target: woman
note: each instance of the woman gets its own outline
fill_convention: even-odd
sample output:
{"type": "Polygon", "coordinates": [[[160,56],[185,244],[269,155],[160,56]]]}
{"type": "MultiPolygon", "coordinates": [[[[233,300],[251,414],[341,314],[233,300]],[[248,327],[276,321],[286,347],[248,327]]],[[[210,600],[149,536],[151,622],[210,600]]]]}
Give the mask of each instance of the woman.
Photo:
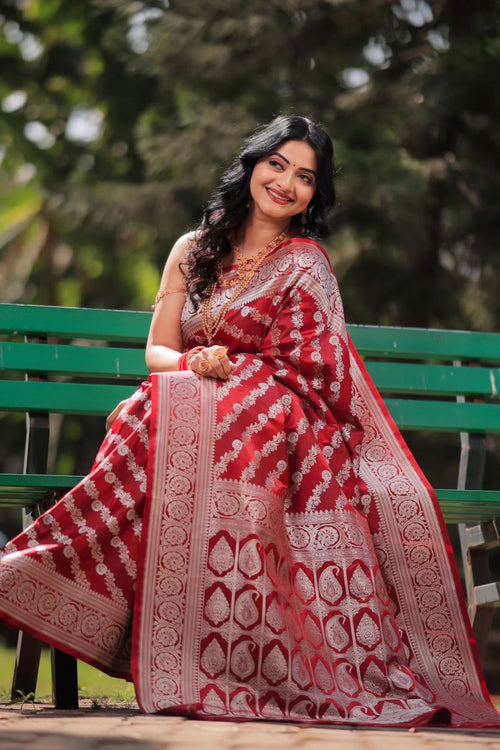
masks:
{"type": "Polygon", "coordinates": [[[4,619],[105,670],[134,680],[139,703],[145,712],[168,711],[201,717],[290,719],[295,721],[410,726],[439,719],[457,726],[496,725],[499,717],[489,702],[478,669],[454,564],[434,499],[348,341],[338,288],[325,252],[307,234],[325,234],[327,213],[334,203],[332,143],[319,127],[302,117],[279,117],[250,137],[213,196],[198,231],[177,241],[165,265],[145,354],[152,376],[111,418],[112,427],[87,478],[6,548],[1,567],[4,619]]]}

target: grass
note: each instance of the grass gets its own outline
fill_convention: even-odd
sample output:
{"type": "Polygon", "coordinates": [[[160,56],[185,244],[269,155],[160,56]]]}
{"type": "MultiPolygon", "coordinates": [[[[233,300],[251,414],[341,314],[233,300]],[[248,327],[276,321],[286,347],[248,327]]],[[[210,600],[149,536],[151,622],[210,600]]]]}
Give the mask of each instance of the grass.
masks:
{"type": "MultiPolygon", "coordinates": [[[[133,685],[125,680],[113,678],[83,662],[78,661],[78,676],[79,698],[90,700],[95,707],[110,704],[120,703],[135,704],[135,695],[133,685]]],[[[0,645],[0,701],[10,701],[11,684],[15,660],[15,649],[10,648],[0,645]]],[[[52,697],[50,657],[50,649],[44,648],[42,651],[35,700],[43,702],[52,702],[52,697]]]]}

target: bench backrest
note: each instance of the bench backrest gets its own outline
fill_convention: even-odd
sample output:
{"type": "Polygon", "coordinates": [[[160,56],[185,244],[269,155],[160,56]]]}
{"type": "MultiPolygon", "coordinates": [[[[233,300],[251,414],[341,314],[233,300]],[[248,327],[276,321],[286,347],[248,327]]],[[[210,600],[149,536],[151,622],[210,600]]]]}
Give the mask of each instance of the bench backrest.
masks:
{"type": "Polygon", "coordinates": [[[103,415],[108,413],[118,401],[130,395],[137,383],[147,375],[144,357],[144,345],[151,317],[150,313],[138,312],[0,304],[0,369],[2,381],[0,387],[0,410],[43,411],[62,413],[103,415]]]}
{"type": "MultiPolygon", "coordinates": [[[[105,415],[147,375],[144,359],[144,345],[151,317],[149,312],[84,309],[8,304],[0,304],[0,371],[2,379],[0,390],[0,410],[37,411],[105,415]]],[[[350,325],[349,332],[400,429],[441,431],[500,432],[500,334],[356,325],[350,325]]]]}

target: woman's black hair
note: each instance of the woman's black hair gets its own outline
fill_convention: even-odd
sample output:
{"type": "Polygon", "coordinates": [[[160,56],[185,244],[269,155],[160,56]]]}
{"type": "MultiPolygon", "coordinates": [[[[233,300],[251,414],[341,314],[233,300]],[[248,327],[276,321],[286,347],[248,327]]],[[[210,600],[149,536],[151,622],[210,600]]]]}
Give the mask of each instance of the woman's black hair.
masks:
{"type": "MultiPolygon", "coordinates": [[[[184,265],[188,294],[195,307],[205,298],[211,285],[217,281],[217,274],[223,259],[231,253],[234,238],[247,218],[250,195],[250,181],[255,164],[261,159],[276,150],[281,143],[291,140],[303,140],[311,146],[316,154],[317,166],[316,191],[307,209],[305,230],[309,234],[320,237],[328,235],[327,215],[335,203],[333,148],[331,140],[321,127],[304,117],[283,115],[260,127],[244,141],[239,154],[222,176],[219,185],[213,193],[204,211],[200,227],[197,231],[193,249],[184,265]]],[[[291,217],[290,225],[300,229],[302,214],[291,217]]]]}

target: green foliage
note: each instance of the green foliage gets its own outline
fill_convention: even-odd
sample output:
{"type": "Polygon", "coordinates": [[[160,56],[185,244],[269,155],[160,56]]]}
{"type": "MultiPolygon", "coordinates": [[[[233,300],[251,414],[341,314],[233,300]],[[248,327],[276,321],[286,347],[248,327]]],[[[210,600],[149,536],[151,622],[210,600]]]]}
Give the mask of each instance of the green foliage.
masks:
{"type": "Polygon", "coordinates": [[[325,123],[337,143],[340,201],[329,246],[340,275],[350,320],[495,328],[499,322],[496,198],[499,186],[498,78],[500,63],[499,10],[496,2],[430,4],[422,0],[380,3],[375,0],[309,0],[180,2],[94,0],[84,7],[64,0],[43,2],[1,2],[0,52],[4,66],[0,136],[5,151],[0,180],[0,238],[6,259],[6,298],[62,304],[147,307],[169,248],[177,235],[196,224],[204,201],[241,140],[256,124],[280,112],[301,112],[325,123]],[[24,230],[36,219],[38,238],[27,241],[24,230]],[[22,270],[12,273],[20,253],[27,258],[22,270]]]}

